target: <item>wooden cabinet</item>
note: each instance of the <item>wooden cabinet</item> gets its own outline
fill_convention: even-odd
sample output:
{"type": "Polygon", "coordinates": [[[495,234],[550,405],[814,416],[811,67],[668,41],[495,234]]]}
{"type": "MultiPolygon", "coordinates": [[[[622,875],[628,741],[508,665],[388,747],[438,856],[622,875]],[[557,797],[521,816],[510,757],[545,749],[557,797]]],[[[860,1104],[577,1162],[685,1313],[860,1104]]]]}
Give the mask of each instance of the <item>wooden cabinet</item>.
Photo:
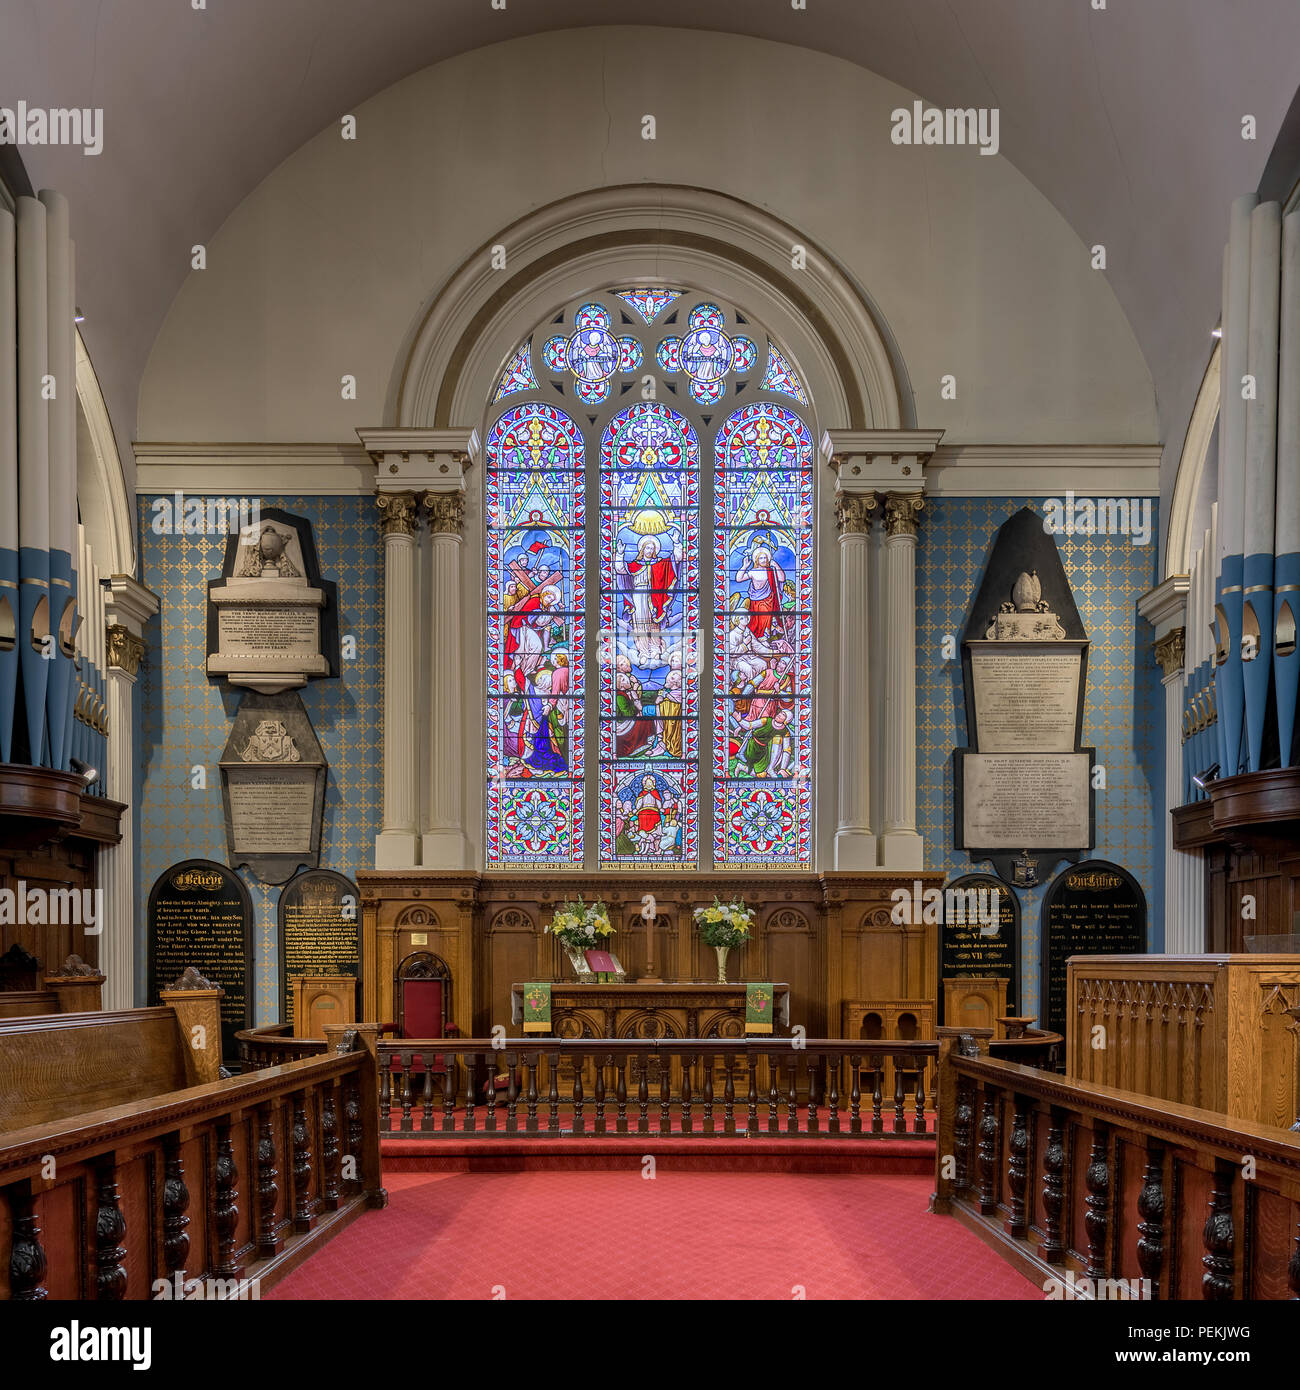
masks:
{"type": "Polygon", "coordinates": [[[294,1037],[299,1038],[325,1038],[325,1025],[345,1026],[356,1021],[356,978],[352,976],[306,976],[291,976],[290,987],[294,1018],[294,1037]]]}
{"type": "Polygon", "coordinates": [[[1006,1015],[1007,979],[984,976],[944,980],[943,984],[944,1000],[944,1017],[946,1026],[965,1028],[992,1028],[996,1038],[1005,1038],[1005,1027],[997,1021],[1006,1015]]]}

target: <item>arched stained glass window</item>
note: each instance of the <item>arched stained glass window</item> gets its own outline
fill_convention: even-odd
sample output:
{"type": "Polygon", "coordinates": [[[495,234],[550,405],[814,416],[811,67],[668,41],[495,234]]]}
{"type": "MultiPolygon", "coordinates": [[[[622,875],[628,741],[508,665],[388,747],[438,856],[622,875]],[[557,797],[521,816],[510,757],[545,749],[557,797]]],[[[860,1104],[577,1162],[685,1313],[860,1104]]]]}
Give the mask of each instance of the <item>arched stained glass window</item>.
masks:
{"type": "Polygon", "coordinates": [[[505,363],[486,423],[487,691],[487,863],[489,868],[812,868],[814,482],[812,431],[793,403],[806,407],[809,399],[790,359],[735,307],[687,290],[639,286],[586,296],[540,327],[505,363]]]}

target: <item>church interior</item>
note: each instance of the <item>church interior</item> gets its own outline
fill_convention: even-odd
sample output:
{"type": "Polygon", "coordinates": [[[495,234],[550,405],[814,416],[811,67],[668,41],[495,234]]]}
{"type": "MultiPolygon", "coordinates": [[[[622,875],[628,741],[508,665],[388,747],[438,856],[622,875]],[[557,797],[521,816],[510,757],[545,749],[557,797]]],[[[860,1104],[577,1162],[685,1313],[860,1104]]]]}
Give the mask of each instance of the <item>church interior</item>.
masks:
{"type": "Polygon", "coordinates": [[[1300,165],[1300,11],[1291,0],[711,0],[626,9],[586,0],[0,2],[0,1301],[80,1306],[53,1359],[105,1359],[97,1325],[143,1327],[158,1301],[769,1300],[1125,1303],[1102,1336],[1108,1361],[1168,1312],[1174,1360],[1219,1355],[1184,1324],[1241,1325],[1300,1295],[1300,165]]]}

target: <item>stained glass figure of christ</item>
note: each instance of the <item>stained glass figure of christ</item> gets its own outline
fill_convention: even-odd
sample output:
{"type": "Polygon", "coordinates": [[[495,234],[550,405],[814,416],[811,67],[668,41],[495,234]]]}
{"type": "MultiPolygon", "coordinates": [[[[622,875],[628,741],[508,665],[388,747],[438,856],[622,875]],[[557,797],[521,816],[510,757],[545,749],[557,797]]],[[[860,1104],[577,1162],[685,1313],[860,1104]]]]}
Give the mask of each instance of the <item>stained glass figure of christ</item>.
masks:
{"type": "Polygon", "coordinates": [[[487,586],[487,866],[510,867],[695,868],[702,841],[718,865],[805,869],[812,865],[812,654],[813,490],[811,432],[787,402],[808,399],[791,361],[734,310],[686,291],[638,287],[579,300],[514,353],[504,368],[486,431],[487,586]],[[724,417],[699,413],[732,390],[747,403],[724,417]],[[584,692],[588,673],[597,688],[595,728],[586,731],[584,692]],[[585,598],[589,541],[595,594],[585,598]]]}

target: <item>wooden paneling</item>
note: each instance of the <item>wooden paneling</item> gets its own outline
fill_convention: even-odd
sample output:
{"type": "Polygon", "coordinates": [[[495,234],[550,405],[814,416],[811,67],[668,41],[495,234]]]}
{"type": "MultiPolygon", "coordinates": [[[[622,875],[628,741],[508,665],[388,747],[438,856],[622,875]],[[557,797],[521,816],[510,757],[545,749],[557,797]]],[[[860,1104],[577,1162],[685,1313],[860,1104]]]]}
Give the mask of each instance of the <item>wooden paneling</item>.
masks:
{"type": "Polygon", "coordinates": [[[396,962],[413,949],[429,949],[445,960],[453,976],[453,1017],[463,1036],[487,1035],[495,1024],[509,1021],[510,985],[521,981],[568,979],[571,970],[561,949],[543,930],[559,903],[572,897],[605,901],[617,930],[612,945],[633,982],[646,972],[646,932],[640,916],[643,894],[653,894],[657,904],[654,974],[666,982],[714,981],[716,956],[700,942],[692,911],[719,898],[743,897],[756,911],[754,938],[728,958],[728,977],[735,980],[787,980],[791,991],[791,1022],[803,1025],[810,1036],[834,1036],[844,999],[915,999],[937,1004],[936,927],[932,924],[901,925],[893,921],[893,889],[940,886],[941,874],[720,875],[619,874],[558,876],[376,871],[357,875],[362,900],[363,1018],[394,1019],[393,978],[396,962]]]}
{"type": "Polygon", "coordinates": [[[1300,1112],[1300,1085],[1292,1010],[1300,1001],[1300,956],[1251,954],[1236,956],[1120,956],[1075,958],[1068,966],[1069,1016],[1067,1042],[1067,1076],[1192,1105],[1264,1124],[1288,1127],[1300,1112]]]}

